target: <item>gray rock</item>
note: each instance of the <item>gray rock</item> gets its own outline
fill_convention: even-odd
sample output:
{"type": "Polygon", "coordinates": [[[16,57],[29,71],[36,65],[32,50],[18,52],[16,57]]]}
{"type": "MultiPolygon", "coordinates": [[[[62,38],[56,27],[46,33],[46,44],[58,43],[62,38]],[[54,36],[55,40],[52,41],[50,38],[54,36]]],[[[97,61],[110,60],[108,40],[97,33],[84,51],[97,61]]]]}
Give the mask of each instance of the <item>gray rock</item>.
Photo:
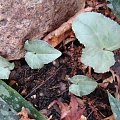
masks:
{"type": "Polygon", "coordinates": [[[1,55],[10,60],[13,60],[22,58],[24,55],[24,42],[28,39],[32,40],[35,39],[40,39],[44,37],[48,33],[52,31],[58,27],[72,16],[79,10],[83,7],[84,3],[84,0],[37,0],[0,0],[0,55],[1,55]]]}

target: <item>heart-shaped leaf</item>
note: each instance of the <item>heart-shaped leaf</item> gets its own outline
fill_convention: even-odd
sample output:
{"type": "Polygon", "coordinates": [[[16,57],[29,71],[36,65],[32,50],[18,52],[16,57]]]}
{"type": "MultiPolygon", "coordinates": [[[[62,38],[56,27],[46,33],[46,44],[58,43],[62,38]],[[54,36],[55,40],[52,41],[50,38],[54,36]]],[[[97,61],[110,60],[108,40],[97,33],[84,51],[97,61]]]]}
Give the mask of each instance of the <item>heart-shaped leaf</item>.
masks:
{"type": "Polygon", "coordinates": [[[10,63],[4,58],[0,56],[0,79],[8,79],[9,78],[10,70],[14,69],[14,63],[10,63]]]}
{"type": "Polygon", "coordinates": [[[115,120],[120,120],[120,101],[119,101],[115,98],[108,92],[109,101],[111,106],[111,108],[115,118],[115,120]]]}
{"type": "Polygon", "coordinates": [[[60,55],[61,57],[61,52],[57,50],[56,49],[51,47],[48,43],[42,40],[34,40],[30,41],[26,41],[25,44],[25,48],[27,51],[25,57],[25,59],[29,66],[33,69],[38,69],[43,67],[45,63],[46,64],[47,64],[53,61],[59,57],[60,55]]]}
{"type": "Polygon", "coordinates": [[[81,43],[85,45],[85,50],[84,48],[82,56],[80,61],[87,65],[93,67],[93,70],[94,68],[95,72],[102,73],[109,71],[109,69],[115,62],[114,58],[114,54],[111,52],[114,50],[120,48],[120,27],[117,23],[110,19],[99,13],[92,12],[88,12],[84,13],[81,13],[75,20],[72,25],[72,28],[76,36],[80,42],[81,43]]]}
{"type": "Polygon", "coordinates": [[[85,47],[87,48],[83,49],[82,53],[81,60],[85,65],[93,67],[95,72],[100,73],[108,71],[111,65],[112,66],[115,62],[114,55],[112,52],[96,49],[91,48],[89,47],[85,47]]]}
{"type": "Polygon", "coordinates": [[[72,76],[74,77],[70,78],[70,80],[73,84],[70,85],[69,90],[70,92],[78,96],[80,96],[87,95],[94,91],[97,86],[97,82],[85,76],[81,75],[75,75],[77,76],[72,76]]]}

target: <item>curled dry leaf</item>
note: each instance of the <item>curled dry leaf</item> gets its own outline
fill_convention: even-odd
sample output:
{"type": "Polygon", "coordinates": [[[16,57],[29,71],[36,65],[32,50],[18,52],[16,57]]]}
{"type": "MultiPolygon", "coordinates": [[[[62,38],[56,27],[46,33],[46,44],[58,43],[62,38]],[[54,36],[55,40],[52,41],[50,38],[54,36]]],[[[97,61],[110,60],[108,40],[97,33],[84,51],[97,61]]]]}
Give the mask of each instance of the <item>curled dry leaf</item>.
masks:
{"type": "Polygon", "coordinates": [[[85,109],[86,108],[80,108],[78,102],[76,98],[72,93],[71,95],[71,100],[69,105],[65,103],[63,103],[59,101],[53,101],[49,106],[49,108],[53,106],[55,104],[57,104],[59,106],[61,113],[61,120],[80,120],[81,116],[83,113],[85,109]]]}
{"type": "Polygon", "coordinates": [[[114,80],[112,76],[111,76],[108,78],[104,79],[102,83],[98,83],[99,85],[100,86],[104,88],[108,88],[106,87],[110,84],[108,83],[113,83],[114,80]]]}
{"type": "Polygon", "coordinates": [[[20,111],[18,114],[20,116],[21,116],[20,120],[36,120],[34,119],[30,119],[28,116],[28,115],[27,111],[25,107],[22,107],[21,113],[20,111]]]}
{"type": "Polygon", "coordinates": [[[113,113],[112,115],[102,120],[115,120],[114,117],[113,113]]]}
{"type": "Polygon", "coordinates": [[[87,120],[87,119],[83,114],[80,119],[81,120],[87,120]]]}

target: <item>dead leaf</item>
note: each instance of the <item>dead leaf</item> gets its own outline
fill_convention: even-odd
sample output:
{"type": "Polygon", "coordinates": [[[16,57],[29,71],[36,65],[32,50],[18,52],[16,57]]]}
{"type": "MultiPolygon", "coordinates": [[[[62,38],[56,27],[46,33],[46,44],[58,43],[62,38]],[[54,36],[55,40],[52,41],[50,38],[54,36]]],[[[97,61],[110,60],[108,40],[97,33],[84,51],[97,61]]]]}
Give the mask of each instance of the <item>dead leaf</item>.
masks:
{"type": "Polygon", "coordinates": [[[69,106],[67,103],[63,103],[59,101],[53,101],[49,106],[49,108],[53,106],[55,104],[57,104],[58,105],[60,110],[61,110],[61,120],[80,120],[81,116],[83,113],[85,109],[86,108],[80,108],[78,102],[76,98],[72,93],[71,96],[71,100],[69,106]]]}
{"type": "Polygon", "coordinates": [[[114,52],[116,62],[110,69],[110,71],[112,74],[114,81],[117,80],[118,84],[118,91],[120,94],[120,49],[119,49],[115,51],[114,52]]]}
{"type": "Polygon", "coordinates": [[[60,102],[56,100],[52,102],[48,107],[48,110],[50,108],[55,104],[57,104],[58,105],[60,110],[61,110],[61,119],[65,118],[70,111],[70,107],[65,103],[60,102]]]}
{"type": "Polygon", "coordinates": [[[51,116],[46,120],[51,120],[52,118],[52,114],[51,116]]]}
{"type": "Polygon", "coordinates": [[[111,76],[108,78],[104,79],[102,83],[99,83],[99,87],[100,86],[104,88],[106,88],[107,87],[109,83],[113,83],[114,80],[112,76],[111,76]]]}
{"type": "Polygon", "coordinates": [[[30,119],[28,116],[28,115],[27,111],[25,107],[22,107],[21,113],[20,111],[18,114],[20,116],[21,116],[20,120],[36,120],[34,119],[30,119]]]}
{"type": "Polygon", "coordinates": [[[115,120],[114,117],[114,115],[112,115],[108,117],[102,120],[115,120]]]}
{"type": "Polygon", "coordinates": [[[120,100],[120,94],[119,96],[120,92],[120,75],[117,74],[114,70],[110,69],[111,74],[112,72],[113,80],[116,81],[117,81],[116,92],[115,94],[117,95],[115,95],[118,100],[120,100]]]}
{"type": "Polygon", "coordinates": [[[112,77],[106,78],[104,81],[103,79],[103,83],[113,83],[113,77],[111,76],[112,77]]]}
{"type": "Polygon", "coordinates": [[[87,119],[83,114],[80,119],[81,120],[87,120],[87,119]]]}
{"type": "Polygon", "coordinates": [[[11,86],[15,84],[17,82],[14,80],[8,80],[10,81],[9,84],[11,86]]]}

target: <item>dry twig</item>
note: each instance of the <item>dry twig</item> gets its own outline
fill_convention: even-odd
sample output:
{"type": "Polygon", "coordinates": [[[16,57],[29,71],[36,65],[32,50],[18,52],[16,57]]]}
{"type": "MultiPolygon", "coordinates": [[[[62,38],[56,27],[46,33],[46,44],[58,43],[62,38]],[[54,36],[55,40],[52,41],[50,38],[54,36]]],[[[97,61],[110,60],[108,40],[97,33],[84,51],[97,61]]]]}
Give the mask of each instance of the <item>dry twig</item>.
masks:
{"type": "Polygon", "coordinates": [[[66,22],[62,24],[59,28],[47,35],[44,39],[46,41],[53,47],[57,46],[57,45],[70,35],[71,31],[72,22],[74,21],[74,20],[80,13],[85,12],[89,12],[93,10],[93,8],[92,7],[88,7],[88,8],[83,9],[78,12],[66,22]]]}

